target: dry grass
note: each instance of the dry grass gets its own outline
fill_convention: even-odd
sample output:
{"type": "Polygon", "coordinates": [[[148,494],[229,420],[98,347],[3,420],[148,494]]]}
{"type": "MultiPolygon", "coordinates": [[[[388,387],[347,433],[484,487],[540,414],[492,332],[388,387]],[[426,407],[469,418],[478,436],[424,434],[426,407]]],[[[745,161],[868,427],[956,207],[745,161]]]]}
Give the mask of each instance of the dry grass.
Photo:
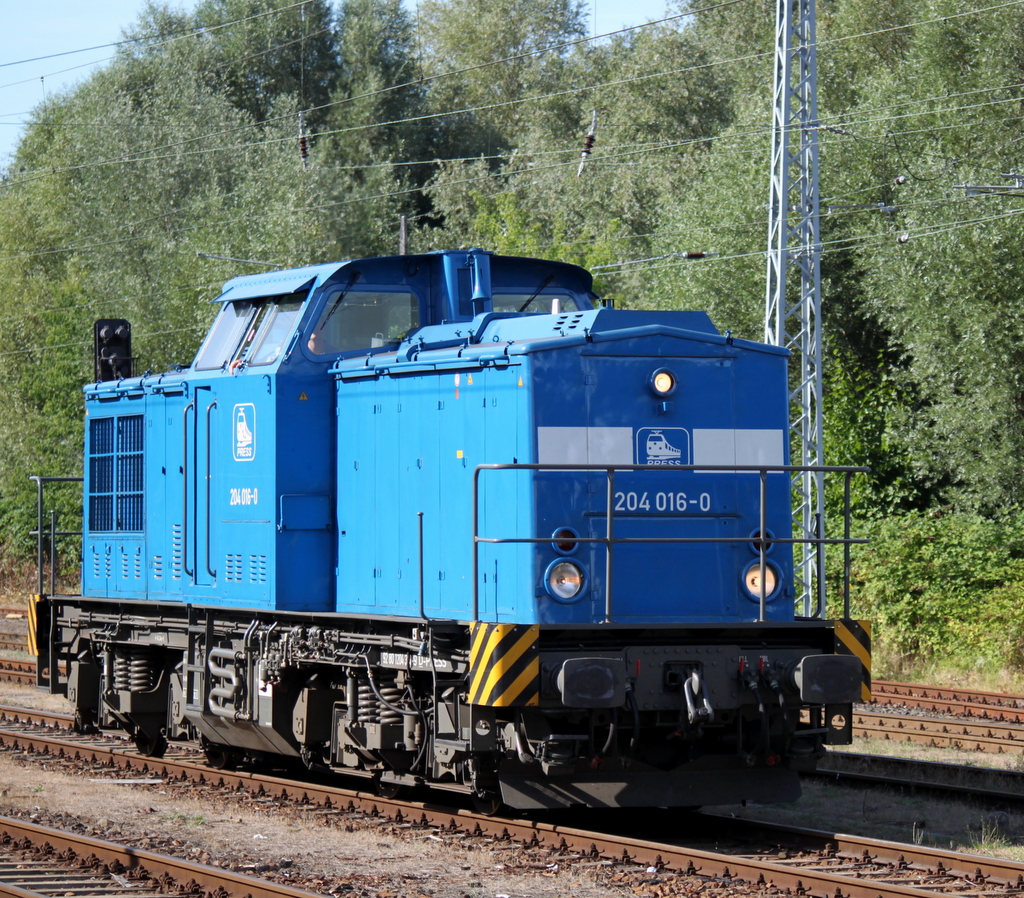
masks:
{"type": "Polygon", "coordinates": [[[892,739],[870,738],[856,738],[853,744],[849,746],[830,747],[828,751],[849,752],[945,763],[965,766],[982,767],[1004,770],[1024,770],[1024,753],[1009,751],[1001,754],[934,747],[892,739]]]}

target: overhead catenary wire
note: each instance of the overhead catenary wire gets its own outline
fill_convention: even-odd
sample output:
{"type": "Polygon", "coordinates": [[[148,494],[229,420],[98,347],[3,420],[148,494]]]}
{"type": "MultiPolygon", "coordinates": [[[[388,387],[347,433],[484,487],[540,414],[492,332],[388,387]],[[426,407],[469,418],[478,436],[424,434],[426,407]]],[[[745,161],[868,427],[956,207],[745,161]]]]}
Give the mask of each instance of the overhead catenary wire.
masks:
{"type": "MultiPolygon", "coordinates": [[[[416,117],[385,122],[376,122],[354,127],[323,132],[324,136],[332,134],[339,134],[371,128],[389,127],[451,115],[457,115],[500,108],[501,106],[552,98],[579,91],[572,91],[562,91],[537,97],[530,97],[502,104],[494,104],[457,110],[449,110],[416,117]]],[[[359,95],[315,108],[322,109],[416,84],[428,82],[437,79],[461,74],[478,69],[500,64],[551,51],[551,46],[527,53],[517,55],[450,72],[443,73],[417,82],[408,82],[359,95]]],[[[646,74],[629,79],[619,79],[586,89],[599,89],[618,86],[635,81],[679,74],[686,71],[691,71],[713,65],[718,65],[769,57],[770,53],[757,53],[726,60],[721,60],[696,66],[689,66],[674,70],[646,74]]],[[[899,25],[850,36],[845,36],[824,41],[822,45],[835,41],[849,40],[867,35],[871,36],[893,31],[970,15],[977,15],[982,13],[1020,5],[1022,0],[1014,0],[1010,2],[994,5],[981,10],[974,10],[950,16],[899,25]]],[[[636,30],[683,18],[691,13],[686,13],[643,25],[569,42],[554,46],[565,47],[613,35],[636,30]]],[[[727,2],[703,9],[695,12],[705,12],[722,8],[746,0],[727,0],[727,2]]],[[[184,143],[206,140],[213,136],[230,132],[223,131],[192,138],[184,143]]],[[[138,161],[138,158],[120,158],[117,162],[138,161]]],[[[88,163],[88,165],[110,164],[112,160],[88,163]]],[[[251,130],[251,125],[247,125],[231,131],[251,130]]],[[[63,170],[74,170],[82,166],[70,166],[63,170]]],[[[263,125],[272,123],[275,119],[268,119],[263,125]]],[[[167,145],[176,148],[183,144],[167,145]]],[[[303,5],[299,3],[285,9],[303,5]]],[[[48,170],[48,174],[54,170],[48,170]]]]}

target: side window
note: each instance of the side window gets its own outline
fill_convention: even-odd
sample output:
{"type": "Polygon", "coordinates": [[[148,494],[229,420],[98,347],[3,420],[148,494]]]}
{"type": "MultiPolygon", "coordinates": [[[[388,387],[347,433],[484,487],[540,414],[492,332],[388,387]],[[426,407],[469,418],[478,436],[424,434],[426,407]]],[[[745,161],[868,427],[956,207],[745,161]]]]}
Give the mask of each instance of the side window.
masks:
{"type": "Polygon", "coordinates": [[[419,304],[417,295],[408,291],[356,291],[340,288],[330,295],[321,315],[309,336],[308,345],[313,354],[324,355],[359,350],[383,349],[397,346],[408,332],[419,326],[419,304]]]}
{"type": "Polygon", "coordinates": [[[580,307],[575,297],[569,294],[558,292],[532,294],[495,293],[492,298],[492,310],[496,312],[512,312],[526,314],[559,314],[565,312],[579,311],[580,307]]]}

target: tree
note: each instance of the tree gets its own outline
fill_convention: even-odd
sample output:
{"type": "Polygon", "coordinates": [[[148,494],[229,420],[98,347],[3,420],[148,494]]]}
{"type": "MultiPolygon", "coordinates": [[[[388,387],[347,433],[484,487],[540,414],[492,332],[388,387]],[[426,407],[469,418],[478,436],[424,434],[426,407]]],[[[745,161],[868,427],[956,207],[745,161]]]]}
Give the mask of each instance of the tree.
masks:
{"type": "MultiPolygon", "coordinates": [[[[0,424],[0,522],[7,545],[25,545],[33,506],[29,474],[68,475],[81,469],[81,386],[92,379],[92,322],[99,317],[128,318],[133,324],[133,349],[140,358],[139,369],[163,370],[190,362],[212,316],[211,301],[238,266],[199,259],[197,252],[264,260],[283,267],[320,260],[327,240],[320,211],[327,193],[320,173],[301,170],[290,117],[260,126],[210,86],[202,42],[180,39],[160,42],[160,53],[128,51],[67,95],[56,97],[36,111],[0,196],[0,273],[8,287],[0,298],[0,330],[10,351],[0,355],[0,372],[11,413],[0,424]]],[[[293,115],[296,110],[279,99],[278,108],[293,115]]],[[[150,9],[152,21],[171,21],[150,9]]]]}
{"type": "Polygon", "coordinates": [[[533,94],[548,93],[560,64],[567,52],[566,43],[586,34],[582,0],[509,0],[501,5],[485,0],[424,0],[420,7],[420,24],[426,73],[433,78],[430,93],[432,110],[443,115],[442,125],[446,138],[443,146],[446,155],[472,155],[501,152],[515,146],[531,114],[521,104],[533,94]]]}
{"type": "Polygon", "coordinates": [[[315,128],[322,120],[336,80],[337,62],[337,44],[331,8],[327,0],[308,0],[299,4],[286,0],[203,0],[195,10],[195,23],[202,31],[212,63],[209,76],[220,83],[233,104],[246,112],[253,122],[263,122],[280,113],[279,99],[306,111],[310,126],[315,128]]]}

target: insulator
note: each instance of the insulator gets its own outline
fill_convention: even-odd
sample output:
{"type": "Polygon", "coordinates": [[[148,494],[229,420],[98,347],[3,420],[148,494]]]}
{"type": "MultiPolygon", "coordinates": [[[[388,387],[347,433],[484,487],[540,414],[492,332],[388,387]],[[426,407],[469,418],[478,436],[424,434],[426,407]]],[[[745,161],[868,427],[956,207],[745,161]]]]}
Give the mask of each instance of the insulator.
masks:
{"type": "Polygon", "coordinates": [[[306,136],[301,136],[299,142],[300,152],[300,156],[303,162],[308,161],[308,144],[306,136]]]}

